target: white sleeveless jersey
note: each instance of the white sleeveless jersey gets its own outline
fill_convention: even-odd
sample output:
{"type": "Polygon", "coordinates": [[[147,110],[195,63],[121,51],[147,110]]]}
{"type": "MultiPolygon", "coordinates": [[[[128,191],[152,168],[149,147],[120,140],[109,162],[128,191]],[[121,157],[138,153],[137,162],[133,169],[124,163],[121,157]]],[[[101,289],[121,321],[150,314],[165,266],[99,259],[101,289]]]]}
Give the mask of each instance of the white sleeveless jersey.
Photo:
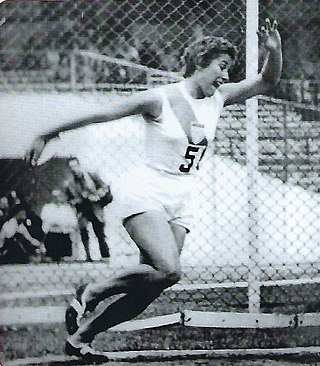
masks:
{"type": "Polygon", "coordinates": [[[224,105],[223,98],[218,90],[211,98],[197,99],[192,98],[185,89],[184,84],[177,84],[181,95],[177,98],[176,102],[169,100],[166,94],[166,87],[159,88],[159,91],[162,95],[162,110],[160,116],[156,118],[144,116],[146,123],[145,149],[146,159],[146,165],[153,169],[177,175],[187,175],[193,173],[199,168],[199,164],[205,152],[209,141],[214,139],[217,123],[224,105]]]}

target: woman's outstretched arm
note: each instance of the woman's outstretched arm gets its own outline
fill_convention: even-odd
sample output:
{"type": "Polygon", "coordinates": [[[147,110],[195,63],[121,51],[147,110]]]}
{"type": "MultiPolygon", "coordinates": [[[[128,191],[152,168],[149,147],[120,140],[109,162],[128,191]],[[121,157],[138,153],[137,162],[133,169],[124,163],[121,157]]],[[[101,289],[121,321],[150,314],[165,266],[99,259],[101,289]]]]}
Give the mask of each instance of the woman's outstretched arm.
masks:
{"type": "Polygon", "coordinates": [[[219,89],[225,101],[225,105],[228,105],[242,102],[255,95],[264,94],[276,86],[280,79],[282,68],[282,61],[281,38],[277,28],[277,22],[275,21],[271,24],[269,19],[266,19],[266,23],[261,29],[258,35],[262,43],[261,47],[265,47],[268,52],[265,62],[259,74],[254,79],[246,79],[237,83],[230,83],[221,85],[219,89]]]}
{"type": "Polygon", "coordinates": [[[98,123],[103,123],[115,120],[132,115],[154,113],[158,106],[157,94],[152,89],[147,91],[139,92],[126,97],[118,97],[113,101],[105,104],[106,105],[99,113],[69,121],[62,124],[62,125],[52,129],[47,132],[36,137],[30,147],[25,154],[25,160],[32,165],[36,165],[47,143],[52,139],[58,137],[60,133],[69,131],[98,123]]]}

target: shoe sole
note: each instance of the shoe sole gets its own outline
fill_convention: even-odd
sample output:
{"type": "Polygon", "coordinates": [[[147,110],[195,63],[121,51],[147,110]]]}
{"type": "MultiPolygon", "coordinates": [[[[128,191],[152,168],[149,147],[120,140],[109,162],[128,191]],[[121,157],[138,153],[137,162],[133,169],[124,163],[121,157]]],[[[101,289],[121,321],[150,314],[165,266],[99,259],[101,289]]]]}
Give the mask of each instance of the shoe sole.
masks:
{"type": "Polygon", "coordinates": [[[76,297],[71,303],[67,309],[65,315],[65,322],[68,335],[72,335],[78,330],[79,326],[78,319],[83,316],[83,315],[85,311],[81,303],[81,297],[84,291],[85,287],[85,285],[78,287],[78,289],[76,295],[76,297]]]}
{"type": "Polygon", "coordinates": [[[72,345],[67,341],[65,345],[65,353],[69,356],[75,356],[84,359],[85,361],[96,362],[94,363],[100,362],[100,363],[109,361],[108,357],[102,353],[96,352],[98,353],[92,353],[88,352],[86,353],[82,353],[80,348],[75,347],[72,345]]]}
{"type": "Polygon", "coordinates": [[[66,311],[65,316],[65,322],[68,334],[71,335],[72,335],[77,331],[79,327],[77,321],[78,316],[78,312],[75,310],[73,306],[69,306],[66,311]]]}

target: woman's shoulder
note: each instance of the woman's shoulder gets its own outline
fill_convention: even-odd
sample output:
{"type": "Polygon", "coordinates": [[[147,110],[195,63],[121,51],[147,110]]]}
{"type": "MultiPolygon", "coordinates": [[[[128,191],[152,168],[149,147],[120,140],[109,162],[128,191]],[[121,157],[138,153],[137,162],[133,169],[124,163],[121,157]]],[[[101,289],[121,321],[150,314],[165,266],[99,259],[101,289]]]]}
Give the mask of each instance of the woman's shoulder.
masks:
{"type": "Polygon", "coordinates": [[[179,90],[181,90],[181,82],[178,82],[176,83],[167,84],[167,85],[161,87],[161,88],[166,95],[166,96],[170,98],[178,96],[177,95],[179,90]]]}
{"type": "Polygon", "coordinates": [[[146,113],[144,113],[146,117],[150,117],[157,118],[161,114],[163,102],[165,96],[169,96],[171,92],[171,85],[163,85],[155,87],[154,87],[147,90],[139,93],[141,98],[142,98],[144,104],[147,108],[146,109],[146,113]]]}
{"type": "Polygon", "coordinates": [[[165,98],[171,100],[177,96],[177,83],[173,84],[170,84],[158,86],[136,93],[134,98],[138,98],[141,104],[144,105],[144,114],[147,116],[153,116],[154,118],[158,117],[161,113],[163,102],[165,98]]]}

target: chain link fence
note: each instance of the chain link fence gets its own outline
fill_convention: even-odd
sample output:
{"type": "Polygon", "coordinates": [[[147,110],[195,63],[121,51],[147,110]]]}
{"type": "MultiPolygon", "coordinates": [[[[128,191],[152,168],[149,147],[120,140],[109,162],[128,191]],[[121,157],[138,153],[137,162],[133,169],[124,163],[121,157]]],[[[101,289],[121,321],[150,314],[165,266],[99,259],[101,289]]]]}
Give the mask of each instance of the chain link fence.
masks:
{"type": "Polygon", "coordinates": [[[276,95],[282,99],[315,105],[319,105],[319,52],[317,44],[317,40],[319,35],[319,3],[306,1],[267,1],[260,1],[260,14],[262,19],[268,16],[278,20],[283,41],[284,61],[284,66],[282,80],[277,91],[276,95]]]}
{"type": "MultiPolygon", "coordinates": [[[[199,173],[196,193],[192,203],[195,219],[193,229],[187,239],[182,255],[183,279],[174,289],[168,291],[146,312],[150,315],[160,315],[184,308],[194,310],[246,312],[252,301],[257,312],[292,314],[318,310],[320,218],[319,99],[319,53],[317,45],[319,25],[319,2],[299,1],[260,0],[260,20],[270,17],[278,20],[284,48],[284,71],[279,87],[272,95],[258,99],[257,169],[251,182],[248,173],[248,151],[254,147],[249,145],[246,108],[243,104],[227,108],[221,118],[214,143],[208,150],[199,173]]],[[[53,203],[52,190],[63,188],[63,181],[70,176],[68,164],[70,157],[77,157],[85,170],[94,170],[116,190],[116,179],[131,165],[139,166],[143,159],[141,120],[137,117],[106,125],[94,126],[64,134],[46,148],[41,165],[31,170],[20,159],[34,136],[68,119],[98,110],[117,93],[143,89],[180,79],[180,57],[186,45],[192,40],[207,34],[215,34],[229,38],[239,49],[239,59],[230,74],[230,79],[236,81],[245,77],[246,33],[246,4],[244,0],[222,1],[150,1],[144,0],[110,1],[80,1],[5,1],[0,5],[1,35],[1,59],[0,84],[3,98],[0,102],[3,143],[1,148],[1,195],[14,190],[26,196],[38,216],[45,205],[53,203]]],[[[78,230],[72,218],[63,222],[65,232],[74,234],[73,256],[58,263],[39,263],[25,267],[5,265],[1,267],[2,307],[53,305],[65,305],[73,295],[75,287],[83,281],[96,280],[115,270],[138,261],[138,253],[126,234],[119,219],[116,202],[105,208],[106,231],[111,253],[109,267],[100,261],[96,239],[90,230],[90,241],[95,263],[85,263],[78,230]]]]}

